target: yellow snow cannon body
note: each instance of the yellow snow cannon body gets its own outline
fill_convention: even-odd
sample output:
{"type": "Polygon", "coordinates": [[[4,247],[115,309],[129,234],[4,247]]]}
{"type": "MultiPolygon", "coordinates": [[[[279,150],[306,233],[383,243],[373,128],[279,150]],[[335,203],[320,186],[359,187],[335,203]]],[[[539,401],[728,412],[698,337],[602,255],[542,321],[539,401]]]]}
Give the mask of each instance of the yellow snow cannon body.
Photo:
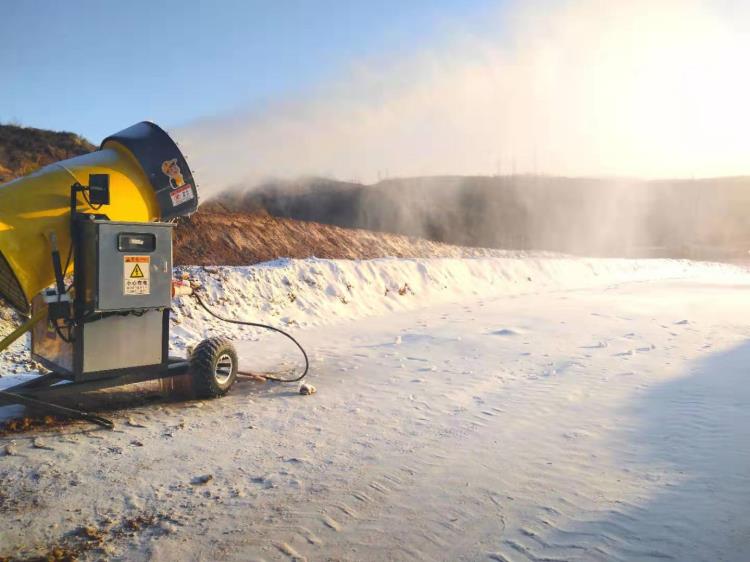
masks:
{"type": "Polygon", "coordinates": [[[75,256],[68,256],[72,249],[71,230],[71,196],[76,198],[75,209],[82,213],[91,213],[99,207],[87,203],[87,187],[92,178],[108,176],[110,202],[102,211],[110,221],[148,222],[163,221],[195,212],[198,204],[196,185],[183,154],[166,132],[152,122],[141,122],[105,139],[97,151],[49,165],[27,176],[0,185],[0,297],[23,315],[29,314],[31,298],[55,281],[55,270],[50,255],[56,245],[67,268],[63,274],[72,273],[75,256]],[[71,195],[71,188],[74,184],[83,187],[78,195],[71,195]]]}

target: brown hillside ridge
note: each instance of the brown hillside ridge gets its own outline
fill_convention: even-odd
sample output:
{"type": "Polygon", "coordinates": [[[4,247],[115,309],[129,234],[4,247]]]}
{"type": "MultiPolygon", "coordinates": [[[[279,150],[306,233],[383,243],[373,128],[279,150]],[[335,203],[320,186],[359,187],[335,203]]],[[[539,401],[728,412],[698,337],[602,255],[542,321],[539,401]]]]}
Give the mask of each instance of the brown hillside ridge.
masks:
{"type": "Polygon", "coordinates": [[[85,139],[73,133],[67,132],[57,132],[13,125],[0,125],[0,184],[28,174],[45,165],[93,151],[97,148],[85,139]]]}
{"type": "Polygon", "coordinates": [[[312,222],[273,217],[262,212],[249,213],[207,212],[201,209],[192,216],[179,221],[175,234],[174,258],[176,265],[246,265],[286,257],[292,258],[365,259],[384,257],[475,257],[499,255],[500,251],[478,248],[466,248],[433,242],[418,238],[354,229],[348,229],[312,222]]]}
{"type": "Polygon", "coordinates": [[[561,252],[592,256],[627,257],[666,257],[715,260],[746,261],[750,247],[750,176],[697,179],[672,179],[646,180],[623,178],[583,178],[516,174],[509,176],[436,176],[388,179],[369,185],[311,178],[290,182],[279,181],[218,194],[210,204],[227,212],[252,212],[261,208],[274,216],[419,237],[455,245],[561,252]]]}

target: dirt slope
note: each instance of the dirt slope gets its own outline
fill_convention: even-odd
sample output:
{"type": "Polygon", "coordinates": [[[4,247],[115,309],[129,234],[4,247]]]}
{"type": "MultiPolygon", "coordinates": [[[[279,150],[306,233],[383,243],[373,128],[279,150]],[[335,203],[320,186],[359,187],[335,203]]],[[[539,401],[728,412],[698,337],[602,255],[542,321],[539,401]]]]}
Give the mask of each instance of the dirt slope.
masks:
{"type": "Polygon", "coordinates": [[[388,234],[356,229],[348,229],[322,224],[275,217],[259,213],[234,213],[206,212],[201,210],[194,215],[180,222],[175,233],[174,262],[179,265],[246,265],[283,257],[298,258],[317,257],[321,258],[366,259],[389,256],[400,257],[454,257],[495,255],[501,252],[477,248],[463,248],[400,235],[388,234]]]}
{"type": "Polygon", "coordinates": [[[66,159],[93,151],[97,148],[85,139],[73,133],[67,132],[58,132],[13,125],[0,125],[0,184],[32,172],[38,168],[57,161],[66,159]]]}
{"type": "Polygon", "coordinates": [[[745,258],[750,247],[750,176],[701,179],[646,180],[607,178],[577,178],[515,175],[498,177],[482,176],[438,176],[390,179],[369,186],[312,179],[307,182],[267,184],[243,192],[235,190],[217,196],[212,203],[232,212],[247,212],[262,209],[273,215],[352,228],[359,228],[415,236],[456,245],[551,251],[617,257],[678,257],[701,259],[745,258]]]}

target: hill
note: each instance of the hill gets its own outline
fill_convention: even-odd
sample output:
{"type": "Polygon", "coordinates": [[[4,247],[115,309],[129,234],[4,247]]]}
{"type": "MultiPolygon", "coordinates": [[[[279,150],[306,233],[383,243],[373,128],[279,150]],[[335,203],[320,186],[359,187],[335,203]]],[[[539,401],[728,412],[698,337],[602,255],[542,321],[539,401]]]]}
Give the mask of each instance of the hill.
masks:
{"type": "Polygon", "coordinates": [[[312,181],[306,188],[297,185],[287,191],[286,184],[268,185],[239,193],[235,191],[218,196],[211,204],[233,212],[263,209],[275,216],[414,236],[456,245],[531,250],[545,250],[591,255],[639,257],[685,257],[701,259],[736,259],[746,257],[750,244],[750,177],[685,180],[644,181],[625,179],[576,178],[541,176],[458,176],[391,179],[371,186],[331,182],[312,181]]]}
{"type": "Polygon", "coordinates": [[[32,172],[38,168],[54,162],[90,152],[97,148],[82,137],[70,132],[57,132],[34,128],[0,124],[0,184],[32,172]]]}
{"type": "Polygon", "coordinates": [[[176,265],[248,265],[281,257],[298,258],[314,257],[332,259],[367,259],[383,257],[486,257],[504,255],[501,251],[478,248],[464,248],[407,236],[356,229],[349,229],[317,223],[274,217],[262,212],[236,213],[214,210],[208,205],[208,211],[202,207],[193,216],[179,220],[175,233],[174,260],[176,265]]]}

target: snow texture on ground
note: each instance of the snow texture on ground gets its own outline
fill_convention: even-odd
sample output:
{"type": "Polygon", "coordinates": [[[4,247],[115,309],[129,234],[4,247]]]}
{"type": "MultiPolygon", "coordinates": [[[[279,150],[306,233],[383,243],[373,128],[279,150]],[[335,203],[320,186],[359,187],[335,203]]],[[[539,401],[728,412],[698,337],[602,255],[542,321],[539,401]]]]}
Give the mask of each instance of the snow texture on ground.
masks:
{"type": "MultiPolygon", "coordinates": [[[[686,262],[530,258],[489,260],[281,261],[254,267],[191,270],[206,285],[211,301],[223,312],[289,325],[311,351],[314,396],[300,396],[294,386],[242,382],[221,400],[145,404],[115,412],[116,432],[101,431],[79,424],[0,437],[0,446],[12,453],[0,457],[0,555],[41,553],[52,545],[84,541],[81,559],[158,560],[678,560],[750,560],[750,417],[749,272],[741,267],[686,262]]],[[[177,309],[174,345],[176,352],[210,332],[235,335],[244,366],[257,370],[293,362],[294,352],[283,340],[217,325],[185,300],[177,309]]]]}

